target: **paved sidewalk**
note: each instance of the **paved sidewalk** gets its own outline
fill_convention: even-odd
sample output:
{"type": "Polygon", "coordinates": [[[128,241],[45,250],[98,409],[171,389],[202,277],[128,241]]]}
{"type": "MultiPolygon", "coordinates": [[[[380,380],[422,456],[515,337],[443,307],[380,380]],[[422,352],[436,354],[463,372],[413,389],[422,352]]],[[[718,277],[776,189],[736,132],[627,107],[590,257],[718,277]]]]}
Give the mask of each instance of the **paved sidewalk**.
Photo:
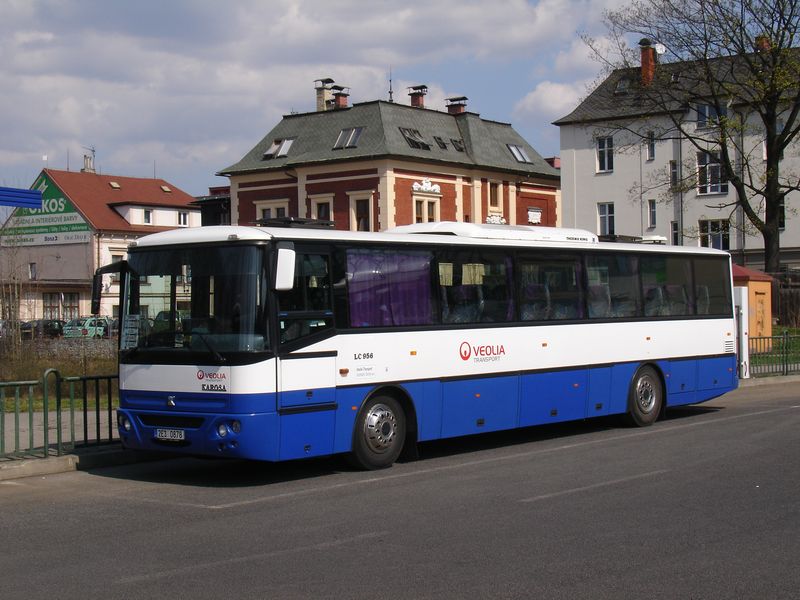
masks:
{"type": "MultiPolygon", "coordinates": [[[[86,470],[169,458],[174,455],[160,453],[124,450],[118,441],[107,445],[79,449],[59,457],[39,458],[0,459],[0,481],[35,476],[42,476],[77,470],[86,470]]],[[[800,382],[800,376],[775,376],[740,380],[739,387],[743,389],[766,385],[794,385],[800,382]]]]}

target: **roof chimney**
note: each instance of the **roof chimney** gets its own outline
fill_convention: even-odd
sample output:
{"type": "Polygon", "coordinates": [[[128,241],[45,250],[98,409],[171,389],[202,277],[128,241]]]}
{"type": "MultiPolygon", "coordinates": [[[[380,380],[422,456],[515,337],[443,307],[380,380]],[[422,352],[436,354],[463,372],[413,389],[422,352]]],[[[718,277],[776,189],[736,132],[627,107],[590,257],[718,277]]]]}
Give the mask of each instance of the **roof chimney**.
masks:
{"type": "Polygon", "coordinates": [[[448,113],[452,115],[460,114],[466,112],[466,105],[468,98],[464,96],[458,97],[452,97],[446,99],[448,113]]]}
{"type": "Polygon", "coordinates": [[[83,160],[84,158],[84,165],[80,172],[91,173],[95,173],[93,162],[93,156],[89,155],[84,155],[83,160]]]}
{"type": "Polygon", "coordinates": [[[340,109],[347,108],[348,104],[349,88],[337,85],[333,85],[331,88],[333,95],[333,109],[340,109]]]}
{"type": "Polygon", "coordinates": [[[641,51],[641,82],[643,86],[648,86],[653,81],[655,74],[656,60],[656,51],[649,39],[645,38],[642,38],[639,43],[641,51]]]}
{"type": "Polygon", "coordinates": [[[327,110],[333,100],[332,95],[331,87],[334,82],[334,80],[330,78],[315,79],[316,101],[316,111],[321,112],[327,110]]]}
{"type": "Polygon", "coordinates": [[[423,84],[424,85],[420,85],[409,87],[409,95],[411,98],[411,106],[417,108],[424,108],[424,97],[427,93],[427,86],[423,84]]]}

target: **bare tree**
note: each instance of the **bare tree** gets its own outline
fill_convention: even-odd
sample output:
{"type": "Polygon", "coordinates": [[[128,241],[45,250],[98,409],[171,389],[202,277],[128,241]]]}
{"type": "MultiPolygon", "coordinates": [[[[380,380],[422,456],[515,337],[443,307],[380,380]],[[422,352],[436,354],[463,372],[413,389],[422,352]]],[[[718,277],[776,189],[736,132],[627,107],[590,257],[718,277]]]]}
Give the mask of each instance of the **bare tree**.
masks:
{"type": "Polygon", "coordinates": [[[698,166],[693,185],[702,185],[716,175],[737,191],[731,211],[738,207],[763,238],[766,271],[777,272],[780,267],[780,231],[787,195],[800,189],[800,177],[786,170],[780,159],[800,131],[800,63],[800,0],[634,0],[628,7],[603,15],[608,35],[602,44],[590,38],[583,38],[611,73],[620,74],[636,65],[643,75],[631,83],[631,93],[640,110],[630,112],[627,124],[624,119],[613,125],[643,139],[652,132],[652,124],[642,130],[640,116],[650,113],[664,116],[665,130],[657,132],[659,139],[674,137],[692,144],[700,154],[711,154],[718,174],[698,166]],[[652,44],[653,71],[637,66],[652,44]],[[625,40],[642,38],[640,51],[629,46],[625,40]],[[706,126],[698,128],[701,118],[706,126]]]}

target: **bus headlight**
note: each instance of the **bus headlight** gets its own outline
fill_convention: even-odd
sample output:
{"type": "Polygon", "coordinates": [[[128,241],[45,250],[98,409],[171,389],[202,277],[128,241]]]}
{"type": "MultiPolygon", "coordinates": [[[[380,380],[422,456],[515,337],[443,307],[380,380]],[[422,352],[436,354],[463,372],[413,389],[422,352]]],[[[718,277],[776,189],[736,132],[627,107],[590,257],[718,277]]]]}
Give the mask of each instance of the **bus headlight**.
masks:
{"type": "Polygon", "coordinates": [[[127,432],[130,432],[132,428],[132,424],[129,418],[122,414],[118,414],[118,423],[121,429],[127,432]]]}
{"type": "Polygon", "coordinates": [[[234,434],[239,434],[241,430],[241,425],[240,421],[236,420],[232,421],[232,422],[230,427],[234,434]]]}
{"type": "Polygon", "coordinates": [[[227,436],[228,432],[228,428],[226,424],[221,422],[218,426],[217,430],[219,437],[223,438],[227,436]]]}

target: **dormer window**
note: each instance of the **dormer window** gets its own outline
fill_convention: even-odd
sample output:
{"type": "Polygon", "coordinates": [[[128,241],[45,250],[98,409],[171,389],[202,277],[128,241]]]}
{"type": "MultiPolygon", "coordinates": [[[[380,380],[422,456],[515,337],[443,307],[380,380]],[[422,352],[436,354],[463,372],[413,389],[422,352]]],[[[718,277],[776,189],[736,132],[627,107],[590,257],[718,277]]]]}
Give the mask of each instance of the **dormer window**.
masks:
{"type": "Polygon", "coordinates": [[[465,147],[462,139],[451,139],[450,141],[456,151],[461,152],[465,152],[465,147]]]}
{"type": "Polygon", "coordinates": [[[121,189],[121,187],[119,183],[115,181],[111,181],[110,180],[109,185],[112,189],[117,190],[121,189]]]}
{"type": "Polygon", "coordinates": [[[333,149],[351,148],[356,147],[359,140],[364,129],[364,127],[355,127],[353,128],[346,128],[341,130],[333,149]]]}
{"type": "Polygon", "coordinates": [[[403,128],[398,128],[411,148],[430,150],[431,145],[426,142],[419,131],[415,129],[403,128]]]}
{"type": "Polygon", "coordinates": [[[516,160],[521,163],[533,163],[525,150],[522,146],[509,144],[507,146],[516,160]]]}
{"type": "Polygon", "coordinates": [[[626,77],[622,77],[624,78],[619,79],[615,87],[614,92],[615,95],[622,95],[627,93],[629,89],[630,85],[630,80],[626,77]]]}
{"type": "Polygon", "coordinates": [[[152,224],[152,210],[150,209],[143,209],[143,223],[146,224],[152,224]]]}
{"type": "Polygon", "coordinates": [[[286,156],[294,141],[294,138],[290,138],[286,139],[282,139],[274,140],[270,147],[264,154],[264,158],[278,158],[286,156]]]}

